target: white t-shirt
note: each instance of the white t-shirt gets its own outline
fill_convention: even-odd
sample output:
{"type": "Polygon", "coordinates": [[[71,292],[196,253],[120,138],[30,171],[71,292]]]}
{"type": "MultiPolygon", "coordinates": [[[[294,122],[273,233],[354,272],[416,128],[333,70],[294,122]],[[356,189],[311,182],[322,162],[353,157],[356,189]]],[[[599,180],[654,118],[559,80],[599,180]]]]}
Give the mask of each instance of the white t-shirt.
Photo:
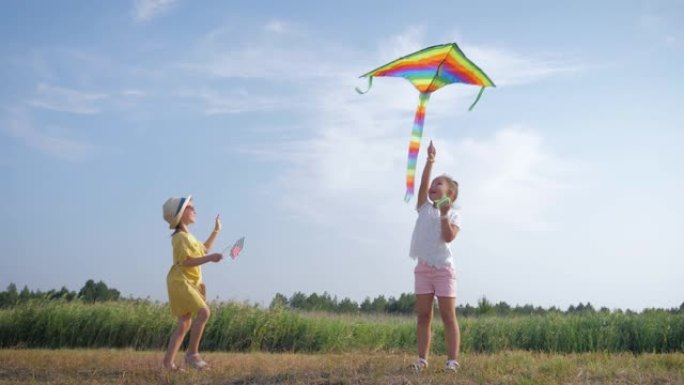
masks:
{"type": "MultiPolygon", "coordinates": [[[[418,209],[418,217],[414,228],[409,255],[413,258],[434,267],[442,267],[453,266],[453,260],[449,246],[451,244],[444,241],[441,234],[440,211],[428,201],[418,209]]],[[[447,214],[450,223],[460,228],[460,216],[458,212],[452,208],[447,214]]]]}

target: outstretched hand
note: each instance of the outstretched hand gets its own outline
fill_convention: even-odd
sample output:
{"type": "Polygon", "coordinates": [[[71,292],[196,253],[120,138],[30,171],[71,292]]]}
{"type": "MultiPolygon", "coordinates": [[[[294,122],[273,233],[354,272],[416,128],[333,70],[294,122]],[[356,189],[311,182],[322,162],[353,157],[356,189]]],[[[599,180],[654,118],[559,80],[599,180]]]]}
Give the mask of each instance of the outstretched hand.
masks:
{"type": "Polygon", "coordinates": [[[216,218],[215,219],[215,223],[214,232],[218,233],[219,232],[220,232],[222,226],[220,218],[220,214],[217,214],[216,218]]]}
{"type": "Polygon", "coordinates": [[[214,253],[207,256],[207,257],[211,262],[215,262],[215,263],[220,261],[224,258],[222,254],[218,253],[214,253]]]}
{"type": "Polygon", "coordinates": [[[430,162],[434,162],[435,160],[436,154],[436,150],[433,144],[432,140],[431,140],[427,150],[428,158],[426,159],[430,162]]]}

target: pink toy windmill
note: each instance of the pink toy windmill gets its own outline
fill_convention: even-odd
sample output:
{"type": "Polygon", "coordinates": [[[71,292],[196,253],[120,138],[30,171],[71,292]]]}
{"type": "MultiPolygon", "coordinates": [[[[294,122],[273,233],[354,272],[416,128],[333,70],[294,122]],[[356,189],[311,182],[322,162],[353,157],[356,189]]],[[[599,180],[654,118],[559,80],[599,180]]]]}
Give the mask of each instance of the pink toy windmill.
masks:
{"type": "Polygon", "coordinates": [[[222,254],[224,254],[228,251],[230,252],[230,256],[233,260],[237,258],[244,247],[244,243],[245,237],[242,237],[236,241],[232,246],[230,246],[223,250],[222,254]]]}

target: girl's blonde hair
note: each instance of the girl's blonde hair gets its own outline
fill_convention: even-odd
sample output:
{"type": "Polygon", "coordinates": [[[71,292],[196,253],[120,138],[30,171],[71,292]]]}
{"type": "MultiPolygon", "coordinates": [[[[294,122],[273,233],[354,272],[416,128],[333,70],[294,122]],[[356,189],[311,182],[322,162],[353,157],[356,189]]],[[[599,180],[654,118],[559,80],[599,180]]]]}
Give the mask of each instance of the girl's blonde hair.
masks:
{"type": "Polygon", "coordinates": [[[458,197],[459,187],[458,182],[457,182],[450,176],[446,174],[442,174],[439,178],[443,178],[447,183],[449,186],[450,190],[454,192],[454,196],[452,201],[456,201],[457,197],[458,197]]]}

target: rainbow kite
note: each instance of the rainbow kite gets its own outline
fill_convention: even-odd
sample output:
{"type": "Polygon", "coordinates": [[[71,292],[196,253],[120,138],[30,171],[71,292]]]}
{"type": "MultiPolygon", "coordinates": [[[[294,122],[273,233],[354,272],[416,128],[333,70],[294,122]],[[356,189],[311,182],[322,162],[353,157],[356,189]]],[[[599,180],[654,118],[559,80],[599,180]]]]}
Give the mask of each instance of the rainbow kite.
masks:
{"type": "Polygon", "coordinates": [[[414,193],[414,188],[416,164],[422,135],[426,105],[429,100],[430,94],[442,87],[452,83],[461,83],[479,85],[481,89],[469,110],[473,108],[481,96],[485,87],[496,86],[483,71],[466,57],[456,43],[450,43],[426,48],[393,61],[361,76],[369,78],[368,90],[364,91],[356,89],[361,94],[366,93],[372,85],[372,77],[383,76],[402,77],[410,81],[419,91],[419,102],[414,121],[411,140],[409,145],[406,182],[407,189],[405,199],[408,203],[414,193]]]}

